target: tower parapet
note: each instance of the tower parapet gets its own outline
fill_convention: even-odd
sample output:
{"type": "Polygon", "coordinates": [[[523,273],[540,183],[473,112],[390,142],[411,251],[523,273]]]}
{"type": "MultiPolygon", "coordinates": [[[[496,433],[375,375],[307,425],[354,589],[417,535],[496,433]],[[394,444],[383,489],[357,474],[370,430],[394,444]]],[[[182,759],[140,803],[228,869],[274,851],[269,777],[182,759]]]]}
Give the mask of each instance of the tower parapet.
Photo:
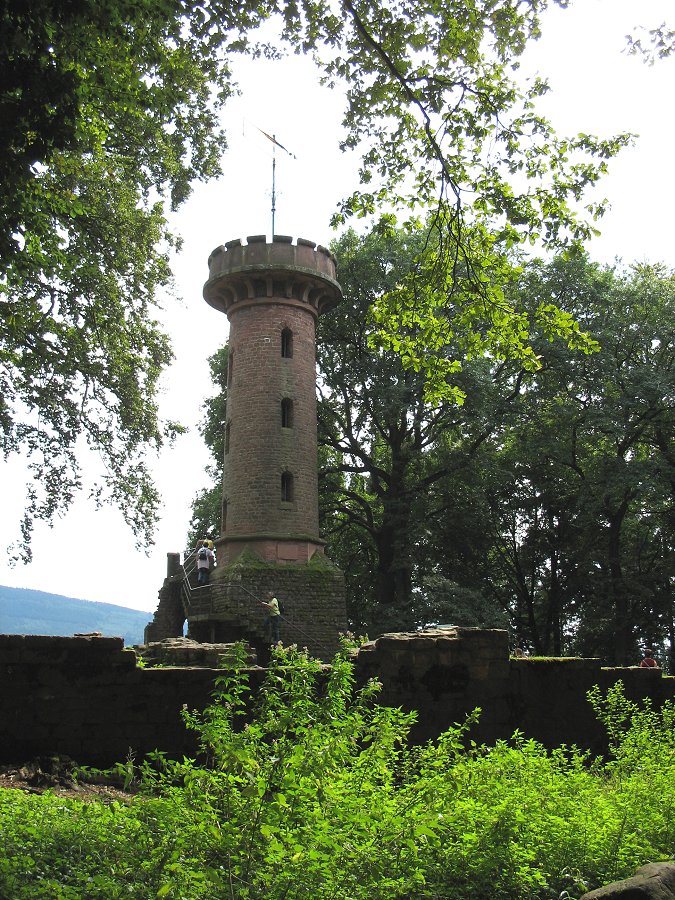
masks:
{"type": "Polygon", "coordinates": [[[239,238],[216,248],[209,257],[209,278],[204,287],[204,297],[209,304],[229,315],[235,305],[273,297],[276,303],[301,304],[316,315],[335,305],[343,297],[336,277],[335,257],[328,249],[300,237],[294,245],[292,236],[275,235],[272,243],[267,243],[264,235],[248,236],[246,245],[239,238]]]}

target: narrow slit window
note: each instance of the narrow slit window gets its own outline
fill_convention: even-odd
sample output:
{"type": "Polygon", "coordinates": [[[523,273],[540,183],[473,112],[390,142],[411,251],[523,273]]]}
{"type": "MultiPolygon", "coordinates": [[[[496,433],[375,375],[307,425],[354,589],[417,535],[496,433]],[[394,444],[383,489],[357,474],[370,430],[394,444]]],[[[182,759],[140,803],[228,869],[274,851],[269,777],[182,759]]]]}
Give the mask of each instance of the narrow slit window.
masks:
{"type": "Polygon", "coordinates": [[[288,328],[284,328],[281,333],[281,356],[285,358],[291,358],[293,355],[293,332],[288,328]]]}
{"type": "Polygon", "coordinates": [[[293,401],[289,398],[284,398],[281,402],[281,424],[282,428],[293,428],[293,401]]]}
{"type": "Polygon", "coordinates": [[[225,533],[227,524],[227,519],[228,501],[224,498],[222,501],[222,533],[225,533]]]}
{"type": "Polygon", "coordinates": [[[291,502],[293,499],[293,478],[292,474],[288,472],[283,472],[281,478],[281,500],[284,502],[291,502]]]}
{"type": "Polygon", "coordinates": [[[228,422],[225,429],[225,444],[224,451],[226,455],[229,453],[230,445],[230,438],[231,424],[228,422]]]}
{"type": "Polygon", "coordinates": [[[228,352],[227,381],[228,386],[231,384],[233,372],[233,364],[234,354],[230,349],[228,352]]]}

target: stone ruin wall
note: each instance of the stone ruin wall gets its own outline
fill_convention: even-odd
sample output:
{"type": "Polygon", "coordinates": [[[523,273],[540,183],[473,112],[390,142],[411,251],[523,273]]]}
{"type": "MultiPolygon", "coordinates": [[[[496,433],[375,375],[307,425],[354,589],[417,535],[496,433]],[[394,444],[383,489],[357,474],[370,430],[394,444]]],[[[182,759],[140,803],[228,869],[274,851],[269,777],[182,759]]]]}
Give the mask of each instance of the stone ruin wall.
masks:
{"type": "MultiPolygon", "coordinates": [[[[209,701],[217,669],[202,666],[139,668],[134,650],[124,649],[122,638],[0,635],[0,762],[24,762],[38,755],[63,754],[83,764],[104,766],[157,749],[177,758],[195,753],[194,736],[182,727],[181,708],[203,708],[209,701]]],[[[550,747],[572,742],[598,753],[604,748],[604,736],[584,695],[595,683],[605,690],[621,678],[631,699],[649,697],[656,706],[675,697],[675,679],[655,670],[634,668],[607,669],[596,660],[572,659],[529,660],[509,658],[506,631],[456,628],[409,634],[384,635],[354,653],[358,681],[374,676],[383,683],[380,703],[419,711],[412,738],[419,743],[433,737],[480,705],[482,716],[471,738],[487,743],[509,738],[516,729],[550,747]]],[[[251,668],[253,687],[260,683],[264,670],[251,668]]]]}
{"type": "Polygon", "coordinates": [[[183,576],[177,554],[172,554],[166,579],[159,593],[159,604],[145,632],[145,642],[158,641],[182,635],[186,616],[189,624],[188,636],[200,642],[230,642],[242,640],[254,647],[261,663],[270,657],[266,623],[267,613],[260,603],[271,590],[285,606],[281,626],[281,638],[285,645],[294,644],[307,648],[312,656],[328,662],[339,648],[339,634],[347,631],[344,578],[342,572],[320,553],[307,564],[277,564],[259,559],[252,554],[244,553],[234,563],[214,569],[208,588],[196,589],[195,573],[190,574],[190,603],[186,606],[183,590],[183,576]]]}

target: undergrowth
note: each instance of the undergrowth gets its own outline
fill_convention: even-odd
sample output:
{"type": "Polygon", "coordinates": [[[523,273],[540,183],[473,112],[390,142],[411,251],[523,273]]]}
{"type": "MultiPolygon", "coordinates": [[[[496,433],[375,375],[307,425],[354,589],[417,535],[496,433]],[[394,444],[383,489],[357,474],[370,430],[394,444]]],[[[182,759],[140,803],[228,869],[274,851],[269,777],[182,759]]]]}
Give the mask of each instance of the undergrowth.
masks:
{"type": "Polygon", "coordinates": [[[414,716],[376,705],[377,683],[356,690],[347,645],[328,671],[296,648],[276,649],[263,689],[252,699],[244,670],[244,651],[218,679],[213,702],[203,713],[185,712],[185,725],[196,733],[201,749],[200,760],[170,760],[158,752],[139,765],[129,761],[120,765],[140,790],[129,802],[100,803],[0,790],[0,819],[4,853],[0,860],[0,896],[10,898],[143,898],[273,900],[349,900],[397,898],[456,898],[460,900],[579,897],[585,890],[629,875],[642,863],[669,858],[674,846],[675,711],[671,703],[658,712],[627,701],[620,684],[603,697],[596,688],[588,697],[608,730],[613,755],[609,761],[594,759],[572,746],[550,751],[520,734],[490,747],[472,745],[467,734],[479,711],[425,747],[409,747],[407,737],[414,716]]]}

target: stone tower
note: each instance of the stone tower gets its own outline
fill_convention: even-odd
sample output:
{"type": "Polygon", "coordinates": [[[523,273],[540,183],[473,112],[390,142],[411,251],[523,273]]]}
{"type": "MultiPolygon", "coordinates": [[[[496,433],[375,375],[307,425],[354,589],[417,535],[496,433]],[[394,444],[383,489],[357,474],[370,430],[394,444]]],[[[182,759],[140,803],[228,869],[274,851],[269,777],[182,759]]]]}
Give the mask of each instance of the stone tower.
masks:
{"type": "Polygon", "coordinates": [[[245,638],[255,645],[264,644],[263,624],[266,610],[257,602],[270,589],[285,603],[282,641],[307,646],[316,657],[327,658],[336,650],[339,632],[347,629],[343,574],[324,556],[324,543],[319,536],[318,505],[315,323],[320,314],[341,300],[341,290],[335,276],[335,260],[329,250],[306,240],[277,235],[269,244],[263,235],[232,241],[214,250],[209,259],[209,277],[204,287],[204,297],[211,306],[227,315],[230,325],[221,536],[215,543],[218,561],[209,591],[191,600],[187,614],[190,635],[198,640],[221,641],[245,638]]]}
{"type": "Polygon", "coordinates": [[[335,262],[329,251],[301,238],[294,246],[289,238],[276,236],[273,243],[264,243],[265,238],[249,237],[247,246],[236,240],[216,249],[209,259],[209,278],[203,290],[207,303],[227,314],[230,324],[222,522],[222,535],[217,543],[219,561],[231,562],[246,548],[273,562],[308,562],[323,546],[319,536],[318,509],[315,325],[318,315],[341,299],[341,291],[335,279],[335,262]]]}

